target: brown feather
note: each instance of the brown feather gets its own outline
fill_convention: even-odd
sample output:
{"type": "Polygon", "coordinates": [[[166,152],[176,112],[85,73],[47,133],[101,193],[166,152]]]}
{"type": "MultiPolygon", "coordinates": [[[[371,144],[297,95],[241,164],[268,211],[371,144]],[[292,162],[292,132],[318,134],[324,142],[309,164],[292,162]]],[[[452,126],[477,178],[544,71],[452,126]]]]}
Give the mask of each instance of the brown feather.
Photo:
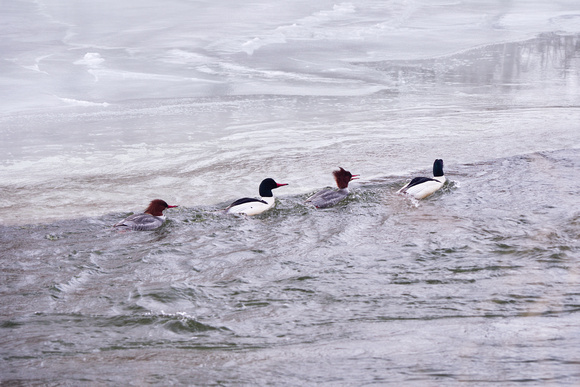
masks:
{"type": "Polygon", "coordinates": [[[151,201],[148,207],[145,211],[145,213],[155,216],[161,216],[163,215],[163,211],[169,207],[169,206],[165,201],[158,199],[156,199],[151,201]]]}
{"type": "Polygon", "coordinates": [[[338,188],[343,189],[348,187],[348,184],[351,180],[353,175],[348,171],[344,170],[342,167],[338,167],[341,169],[333,171],[333,174],[338,188]]]}

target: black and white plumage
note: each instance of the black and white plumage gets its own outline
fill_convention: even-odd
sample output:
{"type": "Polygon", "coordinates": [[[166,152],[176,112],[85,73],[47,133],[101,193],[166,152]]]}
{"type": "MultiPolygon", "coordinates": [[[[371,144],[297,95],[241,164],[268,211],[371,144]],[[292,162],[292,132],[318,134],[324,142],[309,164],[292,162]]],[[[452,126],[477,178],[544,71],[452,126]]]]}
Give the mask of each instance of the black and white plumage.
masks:
{"type": "Polygon", "coordinates": [[[340,169],[332,172],[334,176],[338,189],[337,190],[326,188],[316,193],[304,201],[318,208],[325,208],[333,206],[347,197],[349,193],[348,185],[350,181],[356,179],[358,175],[353,175],[348,171],[344,170],[341,166],[340,169]]]}
{"type": "Polygon", "coordinates": [[[164,201],[160,199],[152,200],[144,213],[131,215],[113,226],[121,230],[148,231],[153,230],[161,226],[166,219],[163,211],[168,208],[174,208],[178,206],[169,205],[164,201]]]}
{"type": "Polygon", "coordinates": [[[226,208],[226,213],[249,215],[257,215],[273,207],[275,203],[275,199],[273,195],[272,190],[282,186],[285,186],[289,184],[281,184],[277,183],[271,178],[267,178],[262,181],[259,187],[259,198],[249,198],[247,197],[236,200],[231,205],[226,208]]]}
{"type": "Polygon", "coordinates": [[[442,187],[446,180],[443,170],[443,159],[436,159],[433,165],[433,178],[425,177],[416,177],[398,191],[398,193],[409,195],[417,199],[422,199],[428,197],[442,187]]]}

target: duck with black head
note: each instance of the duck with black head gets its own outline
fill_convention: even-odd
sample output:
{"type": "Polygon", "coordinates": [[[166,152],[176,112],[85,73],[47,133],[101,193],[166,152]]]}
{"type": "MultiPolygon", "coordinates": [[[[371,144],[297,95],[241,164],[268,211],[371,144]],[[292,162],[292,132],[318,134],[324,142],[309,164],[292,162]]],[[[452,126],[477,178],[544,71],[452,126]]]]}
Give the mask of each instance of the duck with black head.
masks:
{"type": "Polygon", "coordinates": [[[226,212],[231,214],[250,215],[258,215],[268,210],[274,206],[275,200],[272,190],[289,184],[280,184],[270,177],[262,181],[259,187],[259,198],[252,198],[246,197],[236,200],[225,209],[226,212]]]}
{"type": "Polygon", "coordinates": [[[337,170],[333,171],[333,175],[337,185],[338,191],[330,188],[326,188],[316,193],[304,201],[318,208],[325,208],[333,206],[347,197],[349,193],[348,185],[350,181],[357,179],[359,175],[354,175],[347,171],[341,167],[337,170]]]}
{"type": "Polygon", "coordinates": [[[161,226],[165,222],[166,218],[163,212],[168,208],[174,208],[178,206],[174,205],[169,205],[164,201],[160,199],[156,199],[151,201],[144,213],[130,215],[130,216],[124,219],[113,226],[114,227],[120,230],[148,231],[153,230],[161,226]]]}
{"type": "Polygon", "coordinates": [[[423,199],[431,195],[442,187],[446,180],[443,170],[443,159],[435,159],[433,166],[433,178],[425,177],[416,177],[400,189],[397,193],[409,195],[417,199],[423,199]]]}

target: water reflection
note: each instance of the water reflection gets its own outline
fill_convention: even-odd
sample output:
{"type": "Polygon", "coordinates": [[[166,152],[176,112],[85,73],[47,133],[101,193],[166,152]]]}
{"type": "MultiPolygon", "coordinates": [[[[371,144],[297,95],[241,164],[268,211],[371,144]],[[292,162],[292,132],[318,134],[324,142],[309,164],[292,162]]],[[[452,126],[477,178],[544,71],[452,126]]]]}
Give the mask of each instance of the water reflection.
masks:
{"type": "Polygon", "coordinates": [[[423,60],[389,61],[361,64],[386,73],[399,85],[409,84],[442,85],[458,85],[499,86],[503,89],[517,88],[539,82],[559,80],[566,82],[577,82],[577,77],[580,66],[580,35],[561,35],[550,33],[540,35],[536,38],[519,42],[509,42],[481,47],[449,56],[423,60]]]}

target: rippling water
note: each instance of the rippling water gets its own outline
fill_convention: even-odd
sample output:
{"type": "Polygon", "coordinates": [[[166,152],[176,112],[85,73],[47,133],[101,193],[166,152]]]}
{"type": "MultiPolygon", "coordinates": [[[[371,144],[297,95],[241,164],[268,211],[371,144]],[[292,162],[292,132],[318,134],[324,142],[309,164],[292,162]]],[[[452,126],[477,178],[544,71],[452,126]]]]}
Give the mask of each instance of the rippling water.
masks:
{"type": "Polygon", "coordinates": [[[580,266],[578,261],[580,245],[580,10],[574,2],[523,2],[425,3],[409,1],[298,2],[238,4],[234,2],[106,2],[106,7],[75,6],[58,1],[14,1],[6,12],[2,91],[6,98],[0,110],[0,265],[0,384],[221,385],[506,384],[577,385],[580,381],[580,266]],[[277,207],[255,218],[225,216],[218,211],[239,196],[256,195],[258,183],[267,176],[291,185],[277,189],[277,207]],[[116,232],[111,225],[158,197],[181,207],[167,211],[168,223],[154,232],[116,232]],[[313,191],[332,184],[331,171],[340,165],[359,175],[348,200],[333,208],[318,211],[302,203],[313,191]],[[412,175],[429,175],[434,158],[445,159],[446,185],[421,203],[395,194],[412,175]]]}
{"type": "Polygon", "coordinates": [[[51,381],[66,380],[111,383],[267,383],[282,381],[291,384],[326,382],[331,383],[416,382],[436,384],[458,381],[517,382],[577,382],[579,375],[578,315],[580,304],[578,255],[580,231],[580,213],[574,204],[580,189],[580,152],[574,150],[532,154],[448,168],[449,182],[434,196],[417,204],[395,193],[405,178],[390,175],[358,186],[349,201],[329,210],[316,210],[302,205],[305,196],[282,196],[274,211],[250,219],[213,214],[214,207],[171,210],[171,222],[155,232],[118,233],[109,226],[123,214],[3,229],[2,245],[10,251],[10,259],[3,262],[3,380],[51,381]]]}

